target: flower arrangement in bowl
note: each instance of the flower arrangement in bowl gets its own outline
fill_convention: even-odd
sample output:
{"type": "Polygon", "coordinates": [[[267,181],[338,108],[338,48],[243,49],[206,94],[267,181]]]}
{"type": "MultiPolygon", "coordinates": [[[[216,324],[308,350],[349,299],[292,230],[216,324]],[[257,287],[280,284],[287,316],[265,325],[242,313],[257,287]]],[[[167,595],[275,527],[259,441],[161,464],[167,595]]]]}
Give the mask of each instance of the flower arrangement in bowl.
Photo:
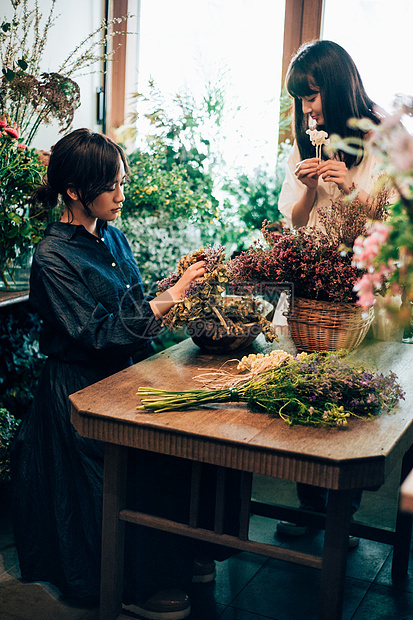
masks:
{"type": "Polygon", "coordinates": [[[262,233],[266,243],[258,243],[247,251],[229,261],[228,270],[232,283],[248,282],[260,285],[261,289],[284,286],[290,293],[290,308],[287,318],[292,338],[298,350],[305,351],[352,349],[359,345],[366,334],[374,317],[374,312],[363,313],[362,308],[356,304],[357,297],[354,287],[362,272],[352,262],[351,256],[339,250],[333,241],[324,233],[312,229],[286,230],[279,232],[270,232],[267,221],[263,224],[262,233]]]}
{"type": "Polygon", "coordinates": [[[192,339],[199,347],[215,353],[220,353],[248,346],[262,332],[267,341],[272,342],[277,340],[276,330],[268,320],[274,308],[269,303],[249,295],[224,295],[230,283],[225,260],[225,249],[222,245],[207,246],[184,256],[179,260],[176,271],[158,283],[159,294],[168,289],[176,282],[190,265],[204,259],[206,272],[201,282],[192,283],[188,288],[185,297],[176,303],[163,318],[164,325],[170,329],[180,329],[185,325],[192,339]]]}

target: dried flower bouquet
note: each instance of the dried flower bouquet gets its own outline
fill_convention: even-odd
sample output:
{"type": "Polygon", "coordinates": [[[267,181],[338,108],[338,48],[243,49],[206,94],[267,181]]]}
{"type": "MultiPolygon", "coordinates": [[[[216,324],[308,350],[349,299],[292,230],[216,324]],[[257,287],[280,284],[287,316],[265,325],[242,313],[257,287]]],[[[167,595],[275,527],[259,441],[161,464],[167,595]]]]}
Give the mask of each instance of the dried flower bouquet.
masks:
{"type": "Polygon", "coordinates": [[[262,232],[265,242],[256,244],[230,261],[227,266],[230,279],[234,283],[259,283],[262,288],[271,288],[275,283],[292,285],[296,297],[341,303],[356,302],[357,296],[353,289],[355,283],[361,275],[361,270],[352,264],[351,257],[339,251],[333,241],[324,233],[310,229],[300,229],[296,231],[285,230],[281,233],[269,231],[268,222],[264,222],[262,232]]]}
{"type": "Polygon", "coordinates": [[[218,402],[245,402],[254,411],[263,411],[273,417],[279,416],[289,425],[296,424],[327,427],[336,426],[340,427],[347,426],[350,417],[376,417],[380,412],[391,411],[404,396],[395,374],[391,371],[387,376],[373,372],[362,366],[354,366],[344,359],[345,352],[330,353],[320,352],[310,354],[300,353],[295,357],[283,352],[273,352],[267,355],[251,355],[241,359],[237,369],[249,371],[244,375],[233,375],[223,372],[209,373],[208,380],[214,380],[215,389],[204,389],[176,392],[139,387],[137,392],[142,404],[136,409],[155,412],[180,410],[218,402]]]}
{"type": "Polygon", "coordinates": [[[271,342],[277,340],[276,330],[262,313],[263,309],[263,303],[251,296],[236,297],[223,295],[229,284],[229,279],[225,259],[225,248],[220,245],[212,246],[208,244],[195,252],[184,256],[179,260],[176,271],[158,283],[159,294],[171,287],[181,276],[189,266],[199,260],[204,260],[206,272],[201,282],[193,283],[188,287],[185,297],[173,306],[163,318],[164,325],[171,329],[176,329],[195,324],[206,333],[211,333],[211,338],[216,339],[225,336],[241,336],[244,332],[244,326],[253,322],[258,323],[267,341],[271,342]]]}

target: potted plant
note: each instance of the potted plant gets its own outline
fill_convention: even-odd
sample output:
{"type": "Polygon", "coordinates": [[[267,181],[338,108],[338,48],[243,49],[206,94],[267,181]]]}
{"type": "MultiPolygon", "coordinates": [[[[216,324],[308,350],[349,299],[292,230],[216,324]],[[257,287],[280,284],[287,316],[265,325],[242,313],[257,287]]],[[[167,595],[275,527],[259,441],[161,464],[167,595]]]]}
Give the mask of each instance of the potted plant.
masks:
{"type": "Polygon", "coordinates": [[[0,237],[2,241],[0,248],[0,288],[11,289],[28,288],[28,277],[30,268],[31,248],[39,240],[43,223],[41,217],[31,217],[28,198],[35,185],[41,181],[45,168],[35,151],[19,141],[19,127],[4,115],[0,122],[0,237]]]}
{"type": "Polygon", "coordinates": [[[20,422],[20,420],[16,420],[13,415],[9,413],[7,409],[0,407],[0,483],[2,483],[10,481],[10,447],[20,422]]]}
{"type": "Polygon", "coordinates": [[[0,288],[27,288],[28,281],[16,276],[25,270],[27,277],[30,267],[30,255],[32,246],[40,240],[42,231],[50,215],[28,208],[28,200],[32,190],[46,171],[41,158],[30,146],[40,126],[56,121],[62,134],[70,129],[76,109],[80,106],[80,89],[72,77],[87,68],[92,72],[94,63],[111,58],[113,51],[106,53],[101,51],[115,32],[112,26],[128,17],[105,21],[93,32],[77,45],[75,49],[55,71],[45,73],[41,68],[44,51],[50,28],[54,25],[57,0],[50,0],[50,12],[44,20],[37,0],[12,1],[13,11],[10,19],[4,18],[0,26],[0,61],[2,68],[2,75],[0,79],[0,288]]]}

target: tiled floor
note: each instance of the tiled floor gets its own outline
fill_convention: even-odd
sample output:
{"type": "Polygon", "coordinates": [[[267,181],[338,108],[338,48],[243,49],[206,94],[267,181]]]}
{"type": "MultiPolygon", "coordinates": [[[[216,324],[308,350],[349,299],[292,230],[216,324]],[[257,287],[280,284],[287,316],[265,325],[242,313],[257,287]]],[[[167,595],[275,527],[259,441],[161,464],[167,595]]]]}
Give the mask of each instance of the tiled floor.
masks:
{"type": "MultiPolygon", "coordinates": [[[[194,585],[190,593],[192,606],[191,620],[311,620],[316,618],[319,579],[321,574],[317,570],[242,552],[217,565],[217,578],[214,584],[194,585]]],[[[391,576],[392,551],[391,546],[362,539],[358,548],[349,551],[348,558],[343,620],[411,620],[413,616],[413,560],[411,564],[408,579],[402,584],[392,585],[391,576]]],[[[26,584],[19,581],[19,569],[8,507],[8,496],[4,492],[0,497],[0,620],[98,620],[98,609],[80,607],[61,600],[57,591],[46,584],[26,584]]],[[[358,521],[382,527],[392,527],[395,519],[399,471],[394,471],[384,486],[377,492],[365,492],[357,516],[358,521]]],[[[278,541],[274,538],[275,521],[254,516],[251,521],[252,537],[267,542],[276,542],[304,550],[321,550],[323,533],[313,532],[291,542],[278,541]]],[[[254,483],[254,495],[258,499],[297,506],[294,484],[257,476],[254,483]]]]}

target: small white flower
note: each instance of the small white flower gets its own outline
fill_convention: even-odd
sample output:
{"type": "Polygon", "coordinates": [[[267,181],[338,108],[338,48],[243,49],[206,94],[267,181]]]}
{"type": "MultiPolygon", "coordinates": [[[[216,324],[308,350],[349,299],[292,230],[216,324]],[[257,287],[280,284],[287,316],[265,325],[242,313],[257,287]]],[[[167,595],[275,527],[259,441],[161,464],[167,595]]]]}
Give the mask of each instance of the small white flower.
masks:
{"type": "Polygon", "coordinates": [[[316,157],[321,158],[321,146],[330,144],[330,140],[328,137],[328,133],[323,130],[309,129],[305,132],[310,136],[311,143],[315,146],[316,150],[316,157]]]}

